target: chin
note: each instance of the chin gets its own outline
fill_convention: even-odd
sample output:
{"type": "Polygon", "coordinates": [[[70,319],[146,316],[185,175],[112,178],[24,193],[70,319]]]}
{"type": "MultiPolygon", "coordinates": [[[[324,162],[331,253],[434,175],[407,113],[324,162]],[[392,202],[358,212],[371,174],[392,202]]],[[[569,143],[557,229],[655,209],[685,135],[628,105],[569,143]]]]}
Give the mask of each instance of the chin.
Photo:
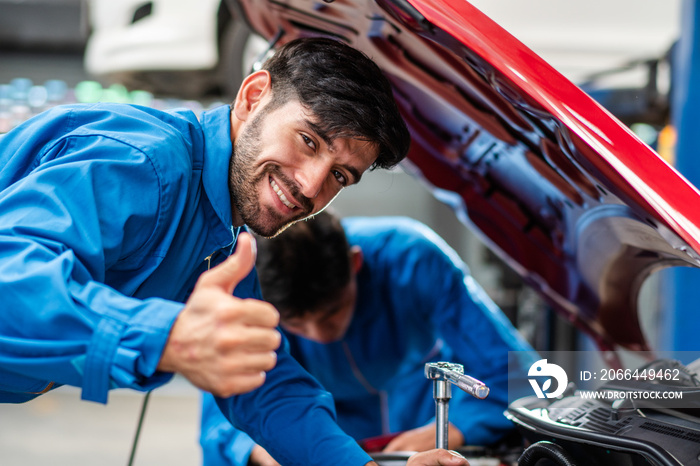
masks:
{"type": "Polygon", "coordinates": [[[258,221],[250,222],[245,222],[249,229],[259,236],[266,238],[274,238],[285,230],[290,226],[300,220],[299,219],[296,219],[285,222],[269,222],[263,223],[258,221]]]}

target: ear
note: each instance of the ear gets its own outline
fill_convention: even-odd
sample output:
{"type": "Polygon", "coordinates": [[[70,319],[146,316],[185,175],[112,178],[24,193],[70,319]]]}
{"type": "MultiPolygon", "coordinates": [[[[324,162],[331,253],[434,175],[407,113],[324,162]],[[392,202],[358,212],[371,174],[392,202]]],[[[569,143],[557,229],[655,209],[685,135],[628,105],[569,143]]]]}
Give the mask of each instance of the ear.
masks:
{"type": "Polygon", "coordinates": [[[254,111],[271,93],[271,78],[269,72],[265,70],[260,70],[251,74],[244,79],[239,90],[233,105],[233,113],[236,119],[242,121],[246,121],[254,111]]]}
{"type": "Polygon", "coordinates": [[[350,256],[350,263],[353,274],[358,274],[363,264],[364,258],[363,253],[360,247],[356,245],[351,247],[349,252],[350,256]]]}

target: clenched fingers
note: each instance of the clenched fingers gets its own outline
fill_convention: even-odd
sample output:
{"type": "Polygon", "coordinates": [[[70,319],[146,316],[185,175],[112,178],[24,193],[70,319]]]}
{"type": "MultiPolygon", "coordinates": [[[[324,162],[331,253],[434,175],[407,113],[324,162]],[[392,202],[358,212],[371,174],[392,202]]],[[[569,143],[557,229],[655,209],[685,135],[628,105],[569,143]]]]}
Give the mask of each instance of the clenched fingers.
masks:
{"type": "Polygon", "coordinates": [[[221,359],[219,367],[222,374],[229,374],[232,376],[243,373],[249,373],[265,371],[269,371],[275,367],[277,360],[277,354],[273,351],[264,351],[266,352],[246,353],[240,353],[221,359]]]}
{"type": "Polygon", "coordinates": [[[279,323],[279,314],[275,307],[266,302],[254,299],[235,299],[229,302],[227,307],[221,309],[221,311],[229,313],[229,319],[234,320],[238,323],[251,326],[272,327],[276,327],[279,323]]]}
{"type": "Polygon", "coordinates": [[[221,354],[226,354],[234,352],[254,352],[273,351],[280,347],[281,339],[281,334],[276,329],[272,328],[241,326],[232,326],[228,332],[222,332],[216,338],[215,346],[217,351],[221,354]]]}

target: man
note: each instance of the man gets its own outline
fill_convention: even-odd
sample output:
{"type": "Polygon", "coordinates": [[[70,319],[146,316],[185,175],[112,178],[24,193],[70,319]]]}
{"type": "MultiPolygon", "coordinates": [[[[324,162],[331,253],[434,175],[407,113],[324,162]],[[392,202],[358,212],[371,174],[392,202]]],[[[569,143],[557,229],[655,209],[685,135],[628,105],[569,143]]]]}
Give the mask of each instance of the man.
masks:
{"type": "MultiPolygon", "coordinates": [[[[342,222],[326,210],[308,221],[298,223],[276,238],[259,242],[258,268],[263,296],[280,311],[281,326],[287,335],[293,356],[334,396],[339,425],[357,440],[399,433],[386,444],[385,451],[422,451],[434,448],[436,435],[432,382],[423,376],[426,362],[446,361],[463,364],[466,373],[483,381],[491,390],[487,398],[481,401],[454,387],[450,404],[449,447],[493,444],[514,427],[503,415],[508,399],[508,351],[533,351],[471,276],[457,254],[429,228],[414,220],[400,217],[348,218],[342,222]]],[[[201,440],[205,466],[259,464],[267,466],[277,464],[246,435],[233,429],[214,408],[213,399],[204,395],[201,440]]]]}
{"type": "MultiPolygon", "coordinates": [[[[215,394],[224,414],[287,464],[330,464],[341,455],[348,464],[366,464],[370,459],[335,424],[329,398],[280,346],[277,311],[260,298],[254,267],[254,247],[244,225],[262,235],[274,235],[292,223],[320,211],[346,186],[356,183],[369,167],[392,167],[406,155],[409,141],[388,84],[371,60],[341,43],[321,38],[291,42],[271,58],[263,69],[245,79],[233,104],[205,112],[199,121],[191,111],[162,112],[142,107],[111,104],[61,107],[39,115],[0,138],[0,294],[3,298],[0,322],[0,402],[24,402],[64,383],[81,387],[83,399],[106,403],[108,390],[121,386],[146,391],[166,383],[177,371],[197,387],[215,394]]],[[[446,451],[416,461],[438,461],[446,451]]]]}

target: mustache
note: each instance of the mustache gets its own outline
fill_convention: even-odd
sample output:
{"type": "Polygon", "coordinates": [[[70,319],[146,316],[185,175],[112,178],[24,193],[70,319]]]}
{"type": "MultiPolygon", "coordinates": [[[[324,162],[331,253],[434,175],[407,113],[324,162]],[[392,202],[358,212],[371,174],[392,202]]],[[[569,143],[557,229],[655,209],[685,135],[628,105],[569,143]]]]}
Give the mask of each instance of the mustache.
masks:
{"type": "Polygon", "coordinates": [[[297,183],[282,173],[280,168],[278,166],[274,166],[269,169],[269,174],[274,175],[278,183],[282,183],[288,192],[294,199],[304,212],[310,213],[313,209],[313,203],[311,199],[301,194],[301,190],[297,183]]]}

